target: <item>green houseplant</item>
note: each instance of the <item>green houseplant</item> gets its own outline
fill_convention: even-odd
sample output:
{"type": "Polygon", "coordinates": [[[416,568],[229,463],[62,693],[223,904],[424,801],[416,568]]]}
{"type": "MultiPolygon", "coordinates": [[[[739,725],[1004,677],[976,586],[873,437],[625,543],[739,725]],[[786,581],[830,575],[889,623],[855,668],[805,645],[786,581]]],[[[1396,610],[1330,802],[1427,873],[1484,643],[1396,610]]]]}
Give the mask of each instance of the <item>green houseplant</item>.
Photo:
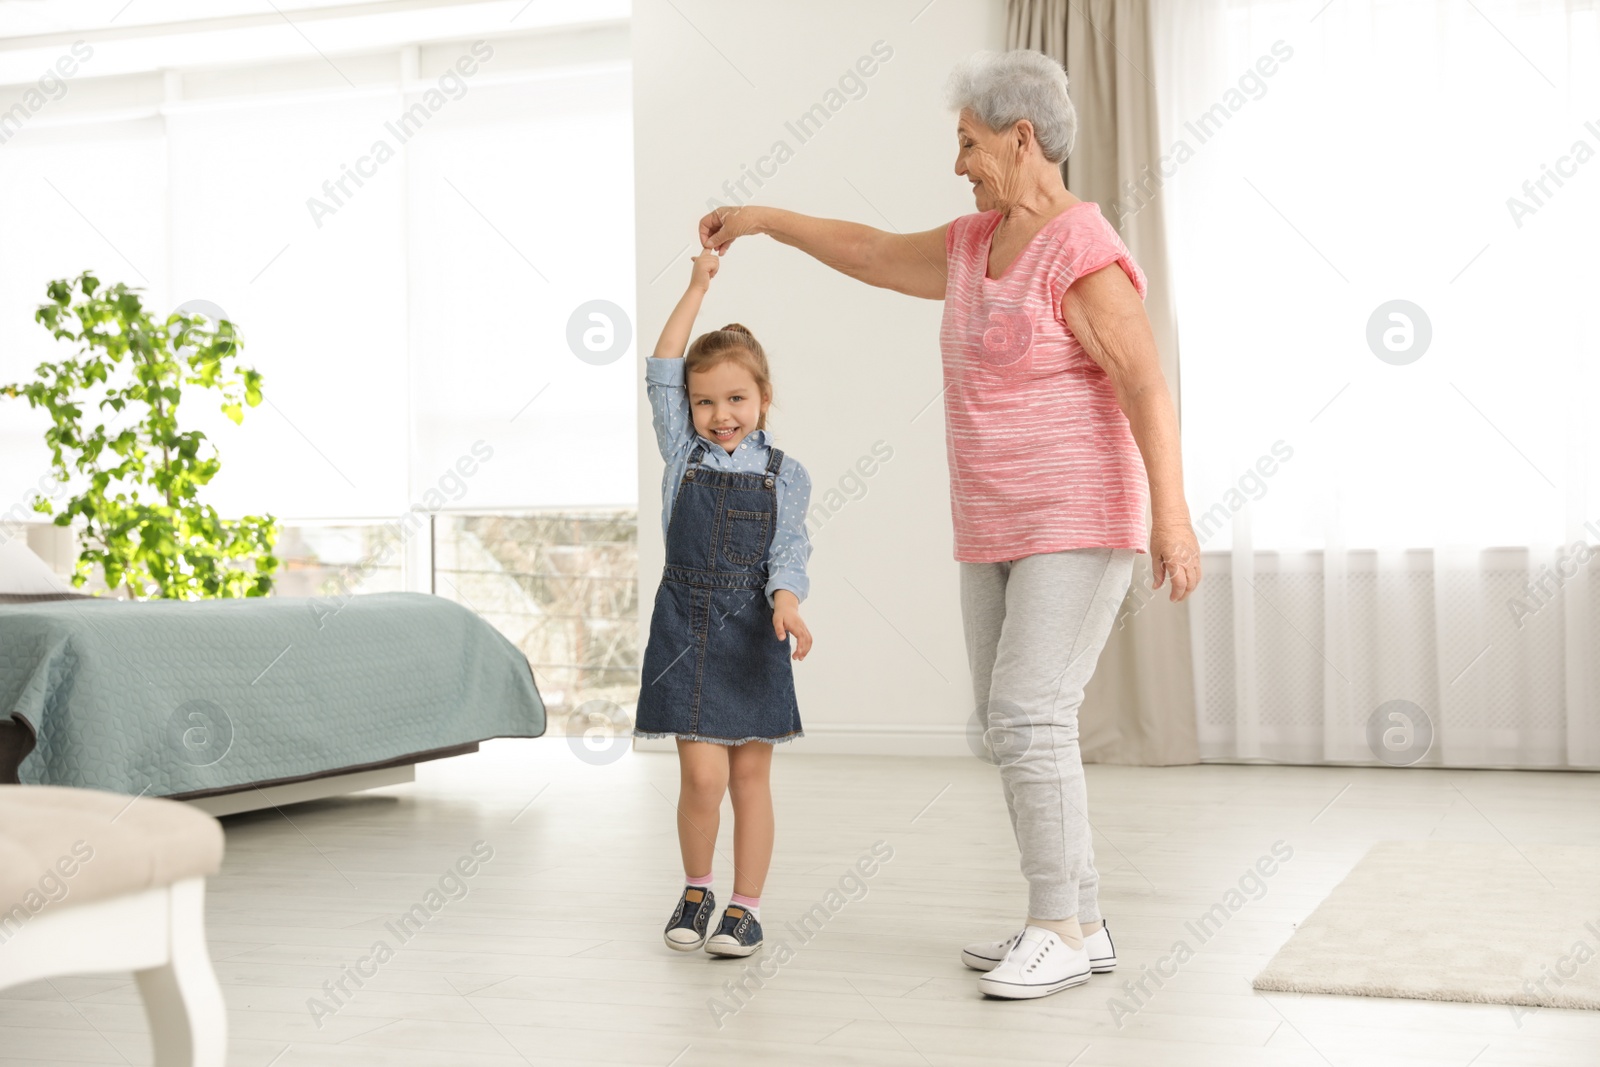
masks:
{"type": "Polygon", "coordinates": [[[260,596],[270,593],[279,561],[273,554],[279,528],[271,515],[224,520],[198,496],[221,468],[216,449],[201,431],[180,429],[178,417],[185,385],[219,392],[222,411],[238,425],[245,407],[260,404],[262,377],[237,362],[243,344],[232,323],[178,311],[161,323],[151,317],[135,291],[120,283],[104,287],[90,271],[75,278],[51,281],[35,318],[58,340],[76,346],[73,355],[59,362],[38,365],[35,380],[0,387],[0,395],[26,398],[30,406],[47,410],[53,422],[45,434],[56,480],[78,488],[58,509],[40,493],[31,506],[63,527],[79,523],[79,553],[72,581],[79,588],[101,567],[108,587],[125,587],[130,597],[188,599],[260,596]]]}

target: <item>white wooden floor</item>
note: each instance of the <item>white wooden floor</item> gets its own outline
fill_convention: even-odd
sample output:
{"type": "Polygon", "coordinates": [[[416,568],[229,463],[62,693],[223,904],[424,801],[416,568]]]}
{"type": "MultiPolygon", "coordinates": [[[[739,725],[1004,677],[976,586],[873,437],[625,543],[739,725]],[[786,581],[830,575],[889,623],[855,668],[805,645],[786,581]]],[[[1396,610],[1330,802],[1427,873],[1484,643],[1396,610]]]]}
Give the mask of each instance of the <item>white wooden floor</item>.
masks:
{"type": "MultiPolygon", "coordinates": [[[[233,1067],[609,1064],[1069,1065],[1336,1067],[1405,1064],[1537,1067],[1600,1062],[1600,1013],[1541,1010],[1517,1022],[1508,1007],[1253,993],[1249,979],[1374,840],[1397,838],[1600,844],[1600,777],[1582,774],[1212,766],[1165,769],[1090,767],[1103,902],[1123,958],[1119,972],[1038,1002],[984,1001],[956,954],[966,940],[1005,934],[1023,915],[1025,896],[994,768],[972,759],[786,756],[775,761],[780,841],[762,906],[769,946],[881,839],[895,854],[806,944],[790,937],[793,954],[719,1029],[707,1004],[745,964],[669,952],[659,934],[680,887],[673,828],[674,756],[629,753],[610,765],[590,766],[558,739],[490,743],[481,754],[422,766],[416,785],[229,819],[225,871],[211,882],[208,933],[230,1011],[233,1067]],[[386,927],[481,839],[494,857],[405,944],[386,927]],[[1203,946],[1183,925],[1207,910],[1280,840],[1294,856],[1203,946]],[[1137,976],[1182,937],[1197,954],[1118,1025],[1108,1004],[1137,976]],[[315,1021],[307,1002],[383,938],[395,951],[335,1013],[315,1021]]],[[[128,975],[71,978],[0,991],[0,1064],[148,1064],[144,1018],[128,975]]],[[[731,855],[716,867],[719,898],[731,890],[731,855]]]]}

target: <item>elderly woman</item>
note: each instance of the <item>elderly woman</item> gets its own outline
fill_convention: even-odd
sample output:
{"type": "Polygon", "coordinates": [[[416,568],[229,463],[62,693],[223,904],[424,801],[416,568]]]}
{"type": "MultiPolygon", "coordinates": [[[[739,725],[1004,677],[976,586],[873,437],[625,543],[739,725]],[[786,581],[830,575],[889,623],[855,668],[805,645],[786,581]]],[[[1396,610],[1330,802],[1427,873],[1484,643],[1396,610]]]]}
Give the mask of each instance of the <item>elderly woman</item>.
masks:
{"type": "Polygon", "coordinates": [[[1148,542],[1156,588],[1170,576],[1170,600],[1182,600],[1200,581],[1199,554],[1183,492],[1177,422],[1143,305],[1145,277],[1097,206],[1066,190],[1059,169],[1074,143],[1076,116],[1062,66],[1037,51],[972,55],[950,77],[950,104],[958,113],[955,173],[970,180],[978,211],[927,231],[903,235],[768,207],[719,208],[700,221],[701,244],[722,253],[741,235],[767,234],[864,283],[945,303],[941,334],[948,461],[964,630],[977,704],[995,753],[1029,891],[1027,922],[1008,938],[968,946],[962,954],[984,994],[1009,998],[1041,997],[1114,969],[1116,956],[1100,911],[1076,718],[1083,694],[1130,582],[1134,555],[1146,549],[1145,508],[1150,507],[1148,542]]]}

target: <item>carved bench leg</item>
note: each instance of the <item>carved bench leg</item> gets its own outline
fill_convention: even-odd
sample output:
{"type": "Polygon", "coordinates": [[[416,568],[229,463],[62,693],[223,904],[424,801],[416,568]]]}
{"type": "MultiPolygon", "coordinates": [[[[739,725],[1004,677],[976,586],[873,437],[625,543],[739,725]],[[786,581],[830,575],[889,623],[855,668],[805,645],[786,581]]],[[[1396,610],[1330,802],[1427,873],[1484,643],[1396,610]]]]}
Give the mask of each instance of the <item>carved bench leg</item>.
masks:
{"type": "Polygon", "coordinates": [[[225,1067],[227,1039],[226,1007],[210,961],[204,933],[204,879],[191,879],[175,883],[169,890],[170,957],[167,964],[134,972],[151,1027],[155,1067],[225,1067]]]}

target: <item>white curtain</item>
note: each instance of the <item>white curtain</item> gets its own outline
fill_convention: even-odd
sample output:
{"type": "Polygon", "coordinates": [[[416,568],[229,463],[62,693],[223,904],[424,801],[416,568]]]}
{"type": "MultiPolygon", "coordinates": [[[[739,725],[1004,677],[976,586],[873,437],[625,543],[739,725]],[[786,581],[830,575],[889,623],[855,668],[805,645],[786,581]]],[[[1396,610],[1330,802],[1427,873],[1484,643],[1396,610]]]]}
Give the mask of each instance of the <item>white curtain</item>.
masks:
{"type": "Polygon", "coordinates": [[[1600,464],[1592,427],[1600,336],[1588,312],[1600,282],[1600,15],[1588,1],[1458,0],[1159,0],[1155,65],[1166,159],[1125,193],[1128,210],[1158,196],[1168,212],[1184,366],[1184,445],[1188,494],[1206,558],[1193,627],[1200,745],[1203,758],[1457,766],[1600,766],[1600,588],[1588,559],[1600,537],[1600,464]]]}

